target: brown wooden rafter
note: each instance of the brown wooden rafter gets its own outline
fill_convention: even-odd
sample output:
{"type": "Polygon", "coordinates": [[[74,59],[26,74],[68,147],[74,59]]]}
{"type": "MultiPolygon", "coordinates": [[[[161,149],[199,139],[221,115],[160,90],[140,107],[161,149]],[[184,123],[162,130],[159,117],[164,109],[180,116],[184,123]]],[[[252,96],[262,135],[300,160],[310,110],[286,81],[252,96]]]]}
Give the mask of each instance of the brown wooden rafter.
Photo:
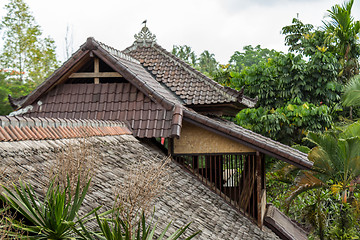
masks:
{"type": "Polygon", "coordinates": [[[73,73],[68,77],[71,78],[94,78],[94,84],[99,84],[100,82],[100,78],[111,78],[122,77],[122,75],[117,72],[100,72],[100,63],[99,58],[94,58],[94,72],[77,72],[73,73]]]}
{"type": "Polygon", "coordinates": [[[122,75],[116,72],[97,72],[99,73],[93,72],[83,72],[79,73],[72,73],[69,78],[102,78],[106,77],[107,78],[122,77],[122,75]]]}

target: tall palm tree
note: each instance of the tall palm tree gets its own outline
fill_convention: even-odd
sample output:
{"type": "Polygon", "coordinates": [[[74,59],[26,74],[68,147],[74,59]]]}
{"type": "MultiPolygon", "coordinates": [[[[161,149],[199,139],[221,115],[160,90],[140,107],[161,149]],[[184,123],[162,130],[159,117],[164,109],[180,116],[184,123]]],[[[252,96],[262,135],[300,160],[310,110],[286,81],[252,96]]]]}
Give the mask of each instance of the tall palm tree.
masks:
{"type": "Polygon", "coordinates": [[[323,21],[325,30],[328,36],[328,40],[335,43],[338,50],[338,52],[343,69],[340,73],[340,76],[344,76],[347,81],[350,77],[359,73],[358,65],[359,66],[358,58],[360,55],[360,50],[358,36],[360,32],[360,21],[355,21],[351,14],[352,7],[355,0],[350,0],[341,5],[337,4],[332,7],[328,12],[329,21],[323,21]]]}
{"type": "Polygon", "coordinates": [[[199,61],[198,65],[201,72],[206,73],[207,73],[211,76],[213,76],[218,67],[218,63],[215,58],[215,55],[207,50],[206,50],[200,54],[199,61]]]}

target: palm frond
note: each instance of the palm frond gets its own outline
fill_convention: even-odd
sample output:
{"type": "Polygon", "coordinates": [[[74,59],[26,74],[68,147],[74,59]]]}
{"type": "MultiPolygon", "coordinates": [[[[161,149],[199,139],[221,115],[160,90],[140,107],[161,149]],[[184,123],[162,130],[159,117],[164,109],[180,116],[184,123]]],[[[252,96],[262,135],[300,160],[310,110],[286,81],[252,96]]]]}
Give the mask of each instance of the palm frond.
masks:
{"type": "Polygon", "coordinates": [[[314,176],[312,173],[308,172],[304,172],[304,174],[300,176],[296,179],[295,185],[291,188],[289,198],[288,196],[285,202],[286,206],[286,212],[288,212],[291,204],[294,199],[300,194],[309,190],[319,188],[325,187],[326,185],[324,182],[314,176]]]}
{"type": "MultiPolygon", "coordinates": [[[[342,97],[343,106],[347,107],[351,106],[356,107],[356,106],[360,106],[360,75],[358,75],[354,77],[346,84],[344,91],[344,93],[342,97]]],[[[359,24],[359,28],[360,28],[360,24],[358,23],[359,24]]]]}

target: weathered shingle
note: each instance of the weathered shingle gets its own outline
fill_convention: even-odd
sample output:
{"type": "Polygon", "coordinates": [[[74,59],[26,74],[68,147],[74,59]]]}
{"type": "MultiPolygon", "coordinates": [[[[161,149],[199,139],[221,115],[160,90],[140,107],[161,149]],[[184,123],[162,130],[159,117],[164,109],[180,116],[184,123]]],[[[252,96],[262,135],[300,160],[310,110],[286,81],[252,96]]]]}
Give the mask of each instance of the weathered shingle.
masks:
{"type": "MultiPolygon", "coordinates": [[[[170,162],[167,170],[171,183],[164,195],[154,201],[155,211],[154,220],[157,224],[155,235],[159,235],[169,222],[173,223],[168,232],[166,237],[185,224],[192,222],[186,236],[198,230],[203,232],[194,239],[208,240],[215,239],[247,240],[254,239],[280,239],[267,228],[260,229],[247,218],[227,204],[221,197],[202,184],[192,175],[174,162],[170,162]]],[[[153,147],[143,143],[130,135],[122,135],[120,136],[93,137],[87,140],[95,146],[94,155],[102,157],[97,158],[99,162],[89,190],[81,209],[80,215],[89,212],[95,208],[102,205],[100,212],[112,207],[115,200],[115,187],[121,185],[125,180],[130,168],[140,160],[145,162],[151,160],[159,162],[163,160],[164,156],[161,152],[153,147]]],[[[23,180],[32,184],[36,192],[43,193],[49,180],[49,171],[56,163],[56,149],[66,149],[67,145],[79,143],[77,139],[63,139],[59,140],[26,141],[12,142],[0,142],[0,156],[4,159],[0,163],[0,169],[6,166],[7,172],[13,178],[21,176],[23,180]]],[[[95,226],[93,221],[89,226],[95,226]]]]}

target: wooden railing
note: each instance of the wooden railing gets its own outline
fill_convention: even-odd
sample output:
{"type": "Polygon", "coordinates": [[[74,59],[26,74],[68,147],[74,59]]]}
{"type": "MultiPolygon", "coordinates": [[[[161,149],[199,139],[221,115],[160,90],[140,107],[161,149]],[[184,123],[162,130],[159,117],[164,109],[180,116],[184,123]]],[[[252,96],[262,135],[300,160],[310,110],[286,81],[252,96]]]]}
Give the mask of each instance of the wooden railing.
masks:
{"type": "Polygon", "coordinates": [[[184,155],[174,155],[173,158],[192,173],[203,183],[210,188],[232,206],[254,221],[260,226],[262,225],[262,215],[261,200],[265,197],[260,195],[264,191],[263,170],[262,172],[263,165],[260,157],[254,153],[248,153],[246,154],[214,154],[192,155],[188,154],[184,155]]]}

